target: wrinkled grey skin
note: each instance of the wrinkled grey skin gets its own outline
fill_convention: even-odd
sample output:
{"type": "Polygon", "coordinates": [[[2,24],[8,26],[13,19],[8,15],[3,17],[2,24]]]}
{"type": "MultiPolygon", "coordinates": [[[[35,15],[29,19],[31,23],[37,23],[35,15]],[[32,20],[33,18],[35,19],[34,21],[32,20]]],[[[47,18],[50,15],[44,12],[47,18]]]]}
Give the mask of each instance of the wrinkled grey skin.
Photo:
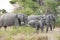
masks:
{"type": "Polygon", "coordinates": [[[33,26],[31,27],[36,28],[36,32],[38,33],[40,28],[42,33],[43,32],[44,26],[44,19],[42,18],[39,20],[30,20],[28,23],[28,25],[33,26]]]}
{"type": "Polygon", "coordinates": [[[29,25],[33,26],[31,27],[36,27],[37,33],[39,30],[40,27],[42,32],[43,32],[44,26],[44,21],[45,23],[44,19],[44,15],[32,15],[28,16],[28,21],[29,25]]]}
{"type": "Polygon", "coordinates": [[[41,31],[42,33],[44,28],[45,22],[44,17],[42,17],[39,21],[39,25],[41,29],[41,31]]]}
{"type": "Polygon", "coordinates": [[[53,28],[55,28],[57,16],[53,14],[48,14],[50,15],[50,19],[52,22],[54,26],[53,28]]]}
{"type": "Polygon", "coordinates": [[[50,17],[51,16],[47,15],[45,20],[46,28],[46,34],[48,31],[49,26],[51,31],[52,31],[52,23],[50,19],[50,17]]]}
{"type": "Polygon", "coordinates": [[[28,18],[28,22],[31,20],[40,20],[42,16],[43,15],[29,15],[28,18]]]}
{"type": "Polygon", "coordinates": [[[19,25],[18,21],[19,22],[16,14],[13,14],[7,13],[0,16],[0,27],[8,28],[6,27],[9,26],[14,26],[12,25],[18,26],[19,25]]]}
{"type": "Polygon", "coordinates": [[[36,32],[39,32],[39,27],[40,29],[39,22],[38,20],[30,20],[28,23],[28,25],[33,26],[31,27],[36,28],[36,32]]]}
{"type": "Polygon", "coordinates": [[[47,28],[46,31],[47,33],[48,31],[49,26],[51,31],[52,31],[52,27],[53,21],[54,23],[54,27],[53,28],[55,28],[56,18],[57,17],[52,14],[47,14],[49,15],[45,15],[45,23],[47,28]]]}
{"type": "Polygon", "coordinates": [[[45,25],[46,25],[46,34],[48,31],[49,26],[51,31],[52,31],[52,27],[53,21],[54,23],[54,27],[53,28],[55,28],[56,16],[51,14],[46,15],[39,16],[35,15],[32,15],[28,16],[28,21],[29,25],[31,25],[33,27],[38,27],[36,28],[38,31],[40,26],[42,33],[45,25]],[[39,26],[35,25],[38,24],[39,24],[39,26]],[[37,20],[37,21],[36,22],[36,20],[37,20]],[[38,21],[40,22],[37,22],[38,21]]]}
{"type": "Polygon", "coordinates": [[[23,24],[27,24],[27,17],[29,17],[25,14],[18,14],[18,17],[21,21],[21,23],[18,23],[22,25],[23,24]]]}

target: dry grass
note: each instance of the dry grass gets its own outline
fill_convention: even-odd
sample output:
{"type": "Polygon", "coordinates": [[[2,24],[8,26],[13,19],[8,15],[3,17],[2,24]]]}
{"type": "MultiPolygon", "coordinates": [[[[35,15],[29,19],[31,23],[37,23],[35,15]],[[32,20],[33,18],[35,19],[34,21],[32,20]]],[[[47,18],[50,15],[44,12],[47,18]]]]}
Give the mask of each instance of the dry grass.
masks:
{"type": "MultiPolygon", "coordinates": [[[[56,37],[58,38],[60,38],[59,34],[60,35],[60,28],[57,28],[55,29],[56,30],[50,31],[47,34],[44,30],[44,33],[42,33],[40,32],[40,33],[35,33],[36,30],[34,28],[31,28],[31,27],[19,27],[17,29],[16,28],[10,27],[5,31],[4,28],[3,28],[0,30],[0,40],[56,40],[56,37]],[[55,36],[57,36],[55,37],[55,36]],[[59,36],[59,37],[58,36],[59,36]]],[[[59,40],[60,40],[60,39],[59,40]]]]}
{"type": "Polygon", "coordinates": [[[43,34],[34,34],[28,38],[30,39],[28,40],[48,40],[48,39],[47,35],[43,34]]]}
{"type": "Polygon", "coordinates": [[[37,33],[31,35],[19,34],[14,36],[14,40],[48,40],[48,39],[47,35],[43,34],[35,34],[37,33]]]}

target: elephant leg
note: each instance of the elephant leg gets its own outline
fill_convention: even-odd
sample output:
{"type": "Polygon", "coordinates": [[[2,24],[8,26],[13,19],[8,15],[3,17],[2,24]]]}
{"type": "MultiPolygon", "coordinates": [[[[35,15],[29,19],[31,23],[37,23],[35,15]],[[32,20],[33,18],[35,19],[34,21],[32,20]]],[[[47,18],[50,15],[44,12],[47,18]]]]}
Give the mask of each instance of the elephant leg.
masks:
{"type": "Polygon", "coordinates": [[[48,24],[46,28],[46,34],[48,31],[48,26],[49,28],[48,24]]]}
{"type": "Polygon", "coordinates": [[[21,25],[21,21],[18,17],[18,21],[19,25],[21,25]]]}
{"type": "Polygon", "coordinates": [[[41,28],[41,32],[43,32],[44,26],[44,24],[42,24],[41,28]]]}
{"type": "Polygon", "coordinates": [[[25,17],[24,16],[23,18],[24,26],[26,23],[25,17]]]}
{"type": "Polygon", "coordinates": [[[43,32],[43,28],[41,28],[41,32],[43,32]]]}
{"type": "Polygon", "coordinates": [[[4,26],[5,30],[7,29],[7,26],[4,26]]]}
{"type": "Polygon", "coordinates": [[[48,28],[47,26],[46,33],[48,32],[48,28]]]}
{"type": "Polygon", "coordinates": [[[21,22],[16,18],[15,22],[15,26],[19,26],[19,22],[21,22]]]}
{"type": "Polygon", "coordinates": [[[39,33],[39,26],[36,26],[36,33],[39,33]]]}
{"type": "Polygon", "coordinates": [[[52,32],[52,24],[49,24],[50,29],[52,32]]]}

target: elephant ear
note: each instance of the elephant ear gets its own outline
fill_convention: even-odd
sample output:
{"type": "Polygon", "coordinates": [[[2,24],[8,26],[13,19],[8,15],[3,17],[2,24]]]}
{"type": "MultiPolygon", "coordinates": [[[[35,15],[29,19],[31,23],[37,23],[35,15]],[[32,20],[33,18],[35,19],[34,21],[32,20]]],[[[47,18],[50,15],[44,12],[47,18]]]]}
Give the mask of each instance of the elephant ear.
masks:
{"type": "Polygon", "coordinates": [[[15,20],[15,26],[19,26],[19,22],[17,17],[15,20]]]}

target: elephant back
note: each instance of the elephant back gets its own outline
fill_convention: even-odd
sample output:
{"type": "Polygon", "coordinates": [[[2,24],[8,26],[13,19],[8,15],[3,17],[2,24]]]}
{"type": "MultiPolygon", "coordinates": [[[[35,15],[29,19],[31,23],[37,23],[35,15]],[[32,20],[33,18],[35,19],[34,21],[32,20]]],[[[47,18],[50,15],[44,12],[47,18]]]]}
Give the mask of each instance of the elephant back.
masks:
{"type": "Polygon", "coordinates": [[[15,21],[17,20],[17,15],[15,14],[2,14],[4,15],[0,15],[2,16],[0,17],[3,23],[3,26],[8,26],[15,25],[15,21]]]}

